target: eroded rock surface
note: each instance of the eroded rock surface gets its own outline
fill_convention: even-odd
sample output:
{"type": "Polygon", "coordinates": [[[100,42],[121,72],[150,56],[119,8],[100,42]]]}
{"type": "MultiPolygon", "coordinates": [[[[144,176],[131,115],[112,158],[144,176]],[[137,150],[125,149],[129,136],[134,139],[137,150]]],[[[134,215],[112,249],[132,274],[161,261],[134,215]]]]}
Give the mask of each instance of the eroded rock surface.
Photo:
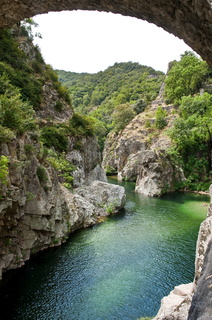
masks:
{"type": "Polygon", "coordinates": [[[176,117],[174,105],[166,105],[163,101],[162,96],[159,96],[152,104],[148,110],[139,114],[127,125],[125,129],[118,134],[110,133],[105,145],[103,160],[103,166],[108,173],[117,172],[119,180],[136,181],[136,186],[135,191],[150,196],[159,196],[166,192],[175,191],[175,183],[184,180],[185,178],[181,169],[174,165],[167,153],[168,148],[171,146],[171,141],[164,130],[157,130],[155,126],[155,112],[159,106],[160,107],[167,111],[167,115],[166,120],[167,124],[165,129],[169,128],[176,117]]]}
{"type": "Polygon", "coordinates": [[[96,181],[92,183],[91,187],[83,187],[75,192],[71,192],[62,185],[57,171],[47,162],[43,162],[39,156],[39,144],[31,141],[26,133],[24,136],[9,143],[0,144],[0,154],[8,156],[10,160],[9,168],[8,185],[1,186],[0,213],[0,279],[4,271],[21,267],[30,256],[35,253],[52,246],[58,245],[65,241],[70,233],[78,229],[92,225],[97,222],[100,217],[114,213],[119,209],[123,207],[125,200],[125,195],[124,188],[119,186],[111,185],[105,182],[96,181]],[[41,165],[45,173],[45,180],[39,179],[37,171],[41,165]],[[32,145],[36,151],[31,154],[26,154],[26,149],[25,145],[32,145]]]}
{"type": "Polygon", "coordinates": [[[191,284],[183,284],[174,288],[174,290],[170,292],[170,294],[162,299],[161,303],[161,307],[157,315],[153,320],[186,320],[188,315],[188,311],[190,307],[194,283],[189,283],[191,284]]]}

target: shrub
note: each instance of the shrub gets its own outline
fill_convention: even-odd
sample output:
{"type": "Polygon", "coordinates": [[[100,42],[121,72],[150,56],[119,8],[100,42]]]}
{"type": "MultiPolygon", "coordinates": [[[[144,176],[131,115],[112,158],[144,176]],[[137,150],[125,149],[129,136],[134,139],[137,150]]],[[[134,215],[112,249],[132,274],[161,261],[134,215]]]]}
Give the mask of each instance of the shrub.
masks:
{"type": "Polygon", "coordinates": [[[54,147],[55,150],[59,152],[67,151],[68,144],[67,131],[65,128],[59,127],[44,127],[42,130],[41,135],[41,139],[46,147],[54,147]]]}
{"type": "Polygon", "coordinates": [[[5,143],[8,142],[14,138],[15,138],[15,135],[13,131],[8,128],[4,127],[0,125],[0,141],[1,143],[5,143]]]}
{"type": "Polygon", "coordinates": [[[94,122],[92,118],[92,117],[87,116],[79,114],[80,113],[75,113],[69,122],[69,130],[72,135],[77,136],[93,136],[95,132],[94,127],[94,122]]]}
{"type": "Polygon", "coordinates": [[[24,147],[24,149],[27,156],[28,154],[28,156],[32,155],[32,154],[35,149],[33,145],[29,144],[25,144],[24,147]]]}
{"type": "Polygon", "coordinates": [[[47,158],[47,160],[58,172],[59,170],[59,177],[63,178],[62,179],[63,185],[70,190],[72,189],[73,185],[73,178],[72,174],[75,169],[76,171],[76,167],[65,158],[65,154],[63,153],[60,155],[51,152],[47,158]]]}
{"type": "Polygon", "coordinates": [[[112,115],[114,130],[117,133],[125,128],[130,121],[134,118],[136,114],[135,112],[129,104],[123,104],[116,106],[114,111],[112,115]]]}
{"type": "Polygon", "coordinates": [[[61,82],[59,82],[57,73],[54,71],[50,65],[47,65],[46,68],[46,78],[52,81],[54,87],[58,93],[59,97],[63,99],[70,105],[71,105],[71,102],[69,93],[67,88],[63,86],[61,82]]]}
{"type": "Polygon", "coordinates": [[[3,155],[0,158],[0,183],[2,184],[6,184],[7,182],[7,176],[9,172],[8,169],[9,161],[8,157],[7,157],[3,155]]]}
{"type": "Polygon", "coordinates": [[[58,99],[55,105],[55,110],[59,112],[61,112],[62,111],[64,106],[62,102],[59,100],[58,99]]]}
{"type": "Polygon", "coordinates": [[[194,93],[198,90],[202,82],[205,78],[208,73],[209,73],[209,69],[206,63],[200,59],[192,52],[187,51],[181,56],[181,60],[179,62],[175,61],[173,62],[171,67],[169,71],[168,70],[168,75],[165,81],[165,94],[166,98],[175,103],[179,105],[179,100],[183,97],[194,93]]]}
{"type": "MultiPolygon", "coordinates": [[[[33,109],[31,105],[27,102],[23,102],[20,95],[19,90],[11,86],[10,90],[6,90],[4,94],[0,95],[0,124],[2,127],[6,127],[21,134],[28,130],[33,130],[36,128],[35,121],[35,114],[33,109]]],[[[1,76],[0,78],[0,84],[1,82],[1,76]]],[[[9,134],[9,132],[6,133],[9,134]]]]}
{"type": "Polygon", "coordinates": [[[156,128],[161,129],[163,129],[166,125],[167,123],[165,119],[166,115],[166,111],[160,106],[157,108],[156,115],[156,120],[155,124],[156,128]]]}
{"type": "Polygon", "coordinates": [[[40,182],[42,183],[46,183],[48,180],[48,176],[46,170],[46,168],[42,166],[38,166],[36,173],[38,177],[40,182]]]}

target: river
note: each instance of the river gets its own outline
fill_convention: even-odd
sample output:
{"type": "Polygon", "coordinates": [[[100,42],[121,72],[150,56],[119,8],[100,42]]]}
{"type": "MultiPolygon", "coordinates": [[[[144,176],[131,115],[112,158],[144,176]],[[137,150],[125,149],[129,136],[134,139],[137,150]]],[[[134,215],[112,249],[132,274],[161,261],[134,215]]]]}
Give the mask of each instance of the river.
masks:
{"type": "Polygon", "coordinates": [[[126,188],[127,198],[125,209],[118,214],[109,218],[105,222],[90,228],[76,232],[64,245],[41,253],[27,262],[24,268],[6,274],[0,286],[1,320],[135,320],[140,317],[155,315],[159,309],[161,298],[166,295],[177,285],[193,281],[194,269],[195,246],[200,223],[206,217],[207,209],[203,204],[209,201],[209,197],[195,194],[174,193],[166,195],[160,198],[150,198],[133,192],[134,183],[125,182],[120,183],[111,177],[110,181],[121,184],[126,188]]]}

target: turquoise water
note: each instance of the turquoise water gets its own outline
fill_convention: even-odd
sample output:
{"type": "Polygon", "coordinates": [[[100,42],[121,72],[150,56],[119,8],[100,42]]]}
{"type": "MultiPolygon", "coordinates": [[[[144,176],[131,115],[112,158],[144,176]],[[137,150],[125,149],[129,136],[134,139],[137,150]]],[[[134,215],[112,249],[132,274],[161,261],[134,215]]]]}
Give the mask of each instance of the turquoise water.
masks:
{"type": "Polygon", "coordinates": [[[127,201],[125,209],[115,216],[109,218],[102,224],[75,233],[66,244],[42,253],[32,259],[23,269],[6,274],[0,288],[1,314],[1,319],[6,320],[79,320],[135,320],[142,316],[154,316],[158,310],[161,298],[172,290],[174,286],[193,281],[195,246],[200,223],[205,217],[208,209],[202,204],[209,201],[209,197],[199,195],[175,193],[158,198],[149,198],[133,192],[134,183],[121,183],[125,186],[127,193],[127,201]]]}

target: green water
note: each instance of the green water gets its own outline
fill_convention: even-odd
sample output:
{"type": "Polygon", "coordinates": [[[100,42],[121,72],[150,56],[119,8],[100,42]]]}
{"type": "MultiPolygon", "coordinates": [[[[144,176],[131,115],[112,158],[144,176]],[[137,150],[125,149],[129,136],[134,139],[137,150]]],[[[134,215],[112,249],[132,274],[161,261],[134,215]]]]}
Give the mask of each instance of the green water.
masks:
{"type": "MultiPolygon", "coordinates": [[[[1,313],[1,319],[6,320],[14,319],[27,320],[117,320],[135,320],[142,316],[154,316],[159,308],[161,298],[172,290],[174,286],[193,281],[195,246],[200,223],[206,216],[207,208],[203,206],[204,202],[209,202],[209,197],[199,195],[175,193],[158,198],[149,198],[133,192],[134,183],[121,183],[125,186],[127,193],[127,202],[124,210],[117,215],[109,218],[102,224],[75,233],[66,244],[42,253],[27,263],[25,268],[6,275],[0,289],[1,313]]],[[[112,183],[118,183],[115,179],[112,183]]]]}

